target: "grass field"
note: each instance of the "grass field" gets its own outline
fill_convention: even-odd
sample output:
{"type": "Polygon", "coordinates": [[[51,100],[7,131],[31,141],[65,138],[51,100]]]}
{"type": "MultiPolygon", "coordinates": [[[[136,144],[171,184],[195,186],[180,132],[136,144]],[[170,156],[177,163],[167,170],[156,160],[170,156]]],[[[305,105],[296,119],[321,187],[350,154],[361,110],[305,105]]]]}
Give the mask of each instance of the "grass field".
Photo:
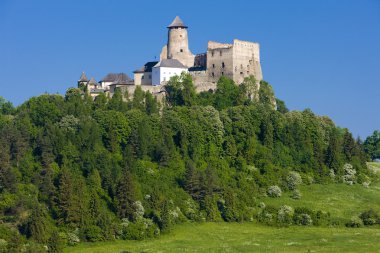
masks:
{"type": "Polygon", "coordinates": [[[359,184],[350,186],[343,184],[333,184],[323,185],[319,184],[307,185],[303,185],[299,187],[302,195],[301,199],[295,200],[290,198],[290,193],[284,193],[281,198],[266,198],[260,200],[267,204],[275,206],[288,205],[294,208],[297,207],[307,207],[316,211],[319,210],[330,212],[331,216],[335,218],[342,218],[349,219],[353,216],[357,216],[362,212],[371,208],[380,213],[380,182],[376,182],[371,184],[369,188],[366,188],[359,184]]]}
{"type": "MultiPolygon", "coordinates": [[[[66,249],[65,252],[80,253],[98,253],[145,252],[205,252],[209,253],[214,252],[376,252],[380,252],[380,227],[366,228],[349,228],[307,227],[293,226],[286,228],[278,228],[260,225],[253,223],[203,223],[201,224],[185,224],[179,225],[169,234],[161,236],[157,239],[141,241],[118,241],[92,244],[88,243],[66,249]]],[[[316,184],[299,186],[302,196],[299,200],[290,199],[289,193],[284,193],[281,198],[264,198],[259,200],[268,205],[280,206],[285,204],[293,207],[307,207],[314,210],[329,211],[332,217],[340,219],[347,219],[371,208],[380,213],[380,182],[374,182],[367,189],[361,185],[354,185],[350,186],[341,184],[320,185],[316,184]]],[[[380,165],[369,163],[372,169],[380,171],[380,165]]]]}
{"type": "Polygon", "coordinates": [[[186,224],[178,226],[169,235],[164,235],[157,239],[142,241],[120,241],[92,244],[82,244],[78,246],[66,249],[65,252],[78,253],[120,253],[123,251],[134,253],[147,252],[152,252],[156,253],[163,252],[248,252],[380,252],[380,228],[358,228],[354,229],[342,228],[300,227],[295,226],[287,228],[276,228],[263,226],[251,223],[204,223],[202,224],[186,224]]]}

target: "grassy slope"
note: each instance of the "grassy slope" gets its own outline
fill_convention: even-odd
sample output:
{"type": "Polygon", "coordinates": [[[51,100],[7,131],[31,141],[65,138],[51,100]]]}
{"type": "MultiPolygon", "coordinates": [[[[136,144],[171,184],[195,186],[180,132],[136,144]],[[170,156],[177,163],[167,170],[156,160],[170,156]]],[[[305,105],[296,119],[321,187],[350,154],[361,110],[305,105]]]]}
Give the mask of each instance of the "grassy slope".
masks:
{"type": "MultiPolygon", "coordinates": [[[[252,223],[237,224],[233,223],[205,223],[203,224],[185,224],[176,227],[172,233],[164,235],[157,239],[138,242],[134,241],[120,241],[92,244],[82,244],[73,248],[67,248],[66,252],[100,253],[107,252],[114,252],[118,253],[124,250],[132,252],[248,252],[309,252],[357,252],[380,252],[380,227],[353,229],[346,228],[302,227],[294,226],[287,228],[276,228],[263,226],[252,223]]],[[[319,185],[301,186],[300,189],[303,195],[300,200],[294,200],[290,198],[288,192],[278,199],[268,198],[262,199],[265,203],[277,206],[284,204],[294,207],[305,206],[315,210],[329,211],[333,217],[342,218],[349,218],[367,209],[372,208],[380,212],[380,183],[376,182],[367,189],[360,185],[349,186],[341,184],[319,185]]]]}
{"type": "Polygon", "coordinates": [[[337,218],[344,218],[348,219],[353,216],[357,216],[362,212],[371,208],[380,213],[380,182],[376,182],[371,184],[369,188],[366,188],[361,185],[352,185],[352,186],[341,184],[335,184],[323,185],[317,184],[300,186],[300,189],[302,196],[300,200],[294,200],[289,197],[290,193],[284,193],[281,198],[266,198],[261,200],[266,204],[270,204],[275,206],[288,205],[294,207],[307,207],[314,210],[320,210],[330,212],[331,216],[337,218]]]}
{"type": "Polygon", "coordinates": [[[379,252],[380,246],[380,229],[372,228],[362,228],[358,229],[340,228],[299,227],[277,228],[263,226],[251,223],[240,224],[236,223],[204,223],[202,224],[186,224],[178,226],[171,234],[164,235],[157,239],[138,242],[134,241],[120,241],[92,244],[85,244],[72,248],[67,248],[65,252],[79,253],[109,253],[114,252],[119,253],[123,251],[134,252],[209,252],[207,253],[216,252],[379,252]]]}

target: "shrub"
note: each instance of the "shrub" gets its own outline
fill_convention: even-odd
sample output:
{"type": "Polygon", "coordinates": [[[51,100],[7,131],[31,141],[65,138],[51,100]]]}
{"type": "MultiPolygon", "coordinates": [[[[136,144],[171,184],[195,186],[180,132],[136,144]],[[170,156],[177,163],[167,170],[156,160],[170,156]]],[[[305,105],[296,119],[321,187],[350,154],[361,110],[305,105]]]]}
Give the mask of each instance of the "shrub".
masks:
{"type": "Polygon", "coordinates": [[[302,183],[302,179],[299,173],[294,171],[291,171],[286,178],[286,182],[288,189],[293,190],[295,190],[298,185],[302,183]]]}
{"type": "Polygon", "coordinates": [[[356,171],[353,167],[352,165],[347,163],[347,164],[344,165],[343,168],[345,174],[342,177],[342,181],[347,184],[350,185],[354,185],[352,184],[356,183],[356,171]]]}
{"type": "Polygon", "coordinates": [[[300,191],[297,189],[295,189],[290,196],[292,199],[300,199],[302,195],[300,191]]]}
{"type": "Polygon", "coordinates": [[[80,240],[77,234],[70,232],[68,232],[67,235],[67,244],[70,246],[74,246],[80,243],[80,240]]]}
{"type": "Polygon", "coordinates": [[[103,241],[104,239],[103,232],[101,228],[97,226],[89,226],[84,229],[84,235],[86,240],[92,242],[103,241]]]}
{"type": "Polygon", "coordinates": [[[360,214],[360,218],[363,222],[364,225],[373,225],[377,223],[379,223],[379,215],[372,209],[370,209],[360,214]]]}
{"type": "Polygon", "coordinates": [[[355,216],[351,218],[350,221],[345,224],[347,226],[345,227],[350,227],[354,228],[361,227],[363,226],[363,222],[359,217],[355,216]]]}
{"type": "Polygon", "coordinates": [[[273,197],[281,197],[282,193],[281,188],[279,186],[275,185],[274,186],[270,186],[268,189],[267,194],[268,192],[268,196],[273,197]]]}
{"type": "Polygon", "coordinates": [[[302,225],[309,226],[307,225],[312,225],[313,221],[310,215],[306,214],[301,214],[299,220],[299,224],[302,225]]]}
{"type": "Polygon", "coordinates": [[[294,212],[292,207],[285,205],[282,205],[278,211],[277,218],[278,223],[281,224],[291,224],[292,222],[292,217],[294,212]]]}
{"type": "Polygon", "coordinates": [[[295,224],[302,225],[311,225],[313,224],[313,220],[312,217],[314,216],[314,212],[310,209],[303,207],[299,208],[295,208],[293,219],[295,224]]]}

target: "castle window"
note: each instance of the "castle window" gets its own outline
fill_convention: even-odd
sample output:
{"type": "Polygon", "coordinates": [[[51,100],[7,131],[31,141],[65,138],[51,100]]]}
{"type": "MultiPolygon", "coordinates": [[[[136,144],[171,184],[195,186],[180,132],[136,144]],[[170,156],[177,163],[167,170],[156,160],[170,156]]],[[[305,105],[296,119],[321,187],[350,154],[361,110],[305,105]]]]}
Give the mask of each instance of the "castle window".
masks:
{"type": "Polygon", "coordinates": [[[183,49],[180,49],[180,52],[183,52],[183,49]]]}
{"type": "Polygon", "coordinates": [[[212,67],[215,68],[215,64],[212,64],[212,67]]]}
{"type": "Polygon", "coordinates": [[[243,75],[243,72],[240,72],[241,75],[243,75]]]}
{"type": "Polygon", "coordinates": [[[221,72],[222,77],[224,74],[224,72],[221,72]]]}
{"type": "Polygon", "coordinates": [[[220,51],[220,56],[222,56],[222,51],[220,51]]]}
{"type": "Polygon", "coordinates": [[[143,75],[141,79],[144,79],[144,77],[143,75]]]}
{"type": "Polygon", "coordinates": [[[225,63],[223,61],[222,63],[222,68],[224,68],[225,67],[225,63]]]}
{"type": "Polygon", "coordinates": [[[214,51],[211,51],[212,58],[214,55],[214,51]]]}
{"type": "Polygon", "coordinates": [[[212,72],[212,77],[215,77],[214,72],[212,72]]]}

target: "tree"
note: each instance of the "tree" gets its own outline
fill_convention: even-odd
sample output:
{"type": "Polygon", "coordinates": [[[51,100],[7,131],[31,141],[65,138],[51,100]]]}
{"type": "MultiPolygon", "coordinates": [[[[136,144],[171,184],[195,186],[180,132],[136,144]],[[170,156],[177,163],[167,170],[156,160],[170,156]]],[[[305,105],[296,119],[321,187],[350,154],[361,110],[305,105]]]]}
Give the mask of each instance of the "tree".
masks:
{"type": "Polygon", "coordinates": [[[372,135],[367,137],[363,144],[365,151],[370,158],[371,160],[380,159],[380,131],[375,130],[372,135]]]}
{"type": "Polygon", "coordinates": [[[235,85],[234,81],[226,76],[222,76],[219,80],[217,84],[217,88],[215,93],[215,97],[214,106],[219,110],[220,110],[236,105],[239,92],[239,89],[237,85],[235,85]]]}
{"type": "Polygon", "coordinates": [[[274,108],[276,102],[272,86],[268,83],[267,82],[262,80],[261,82],[260,80],[259,98],[259,102],[262,104],[267,106],[271,108],[274,108]]]}
{"type": "Polygon", "coordinates": [[[46,243],[48,240],[50,231],[49,220],[47,212],[46,207],[39,205],[38,205],[34,208],[33,208],[32,212],[26,225],[26,232],[27,236],[40,243],[46,243]]]}
{"type": "Polygon", "coordinates": [[[133,204],[136,200],[136,191],[134,182],[131,174],[128,168],[125,168],[117,185],[116,194],[116,203],[117,213],[120,218],[126,218],[131,219],[133,218],[134,210],[133,204]]]}
{"type": "Polygon", "coordinates": [[[142,110],[140,111],[145,111],[145,92],[140,88],[142,87],[138,85],[135,90],[134,93],[132,103],[132,107],[135,109],[142,110]]]}
{"type": "Polygon", "coordinates": [[[159,111],[159,107],[158,103],[157,98],[152,95],[148,90],[145,94],[145,98],[146,112],[148,115],[157,114],[159,111]]]}

